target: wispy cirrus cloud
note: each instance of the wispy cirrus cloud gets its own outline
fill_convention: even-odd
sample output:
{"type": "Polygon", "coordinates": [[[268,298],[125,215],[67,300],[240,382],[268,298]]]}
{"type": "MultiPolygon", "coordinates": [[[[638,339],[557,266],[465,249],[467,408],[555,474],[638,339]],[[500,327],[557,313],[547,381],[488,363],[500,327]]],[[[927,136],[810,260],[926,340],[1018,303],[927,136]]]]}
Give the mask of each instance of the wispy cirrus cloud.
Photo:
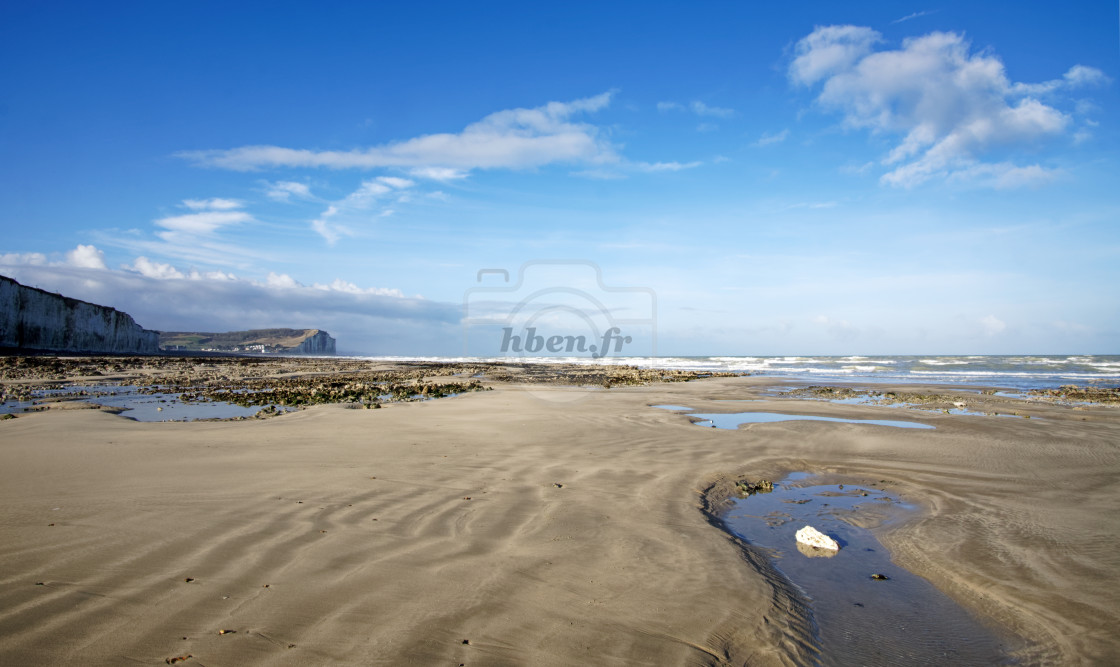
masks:
{"type": "Polygon", "coordinates": [[[789,137],[789,132],[788,128],[775,133],[764,132],[754,143],[753,146],[760,147],[780,143],[785,141],[789,137]]]}
{"type": "Polygon", "coordinates": [[[319,150],[262,145],[224,149],[180,152],[176,155],[199,165],[241,171],[285,167],[344,169],[408,168],[467,171],[475,169],[518,169],[539,167],[555,163],[591,163],[610,162],[617,159],[614,148],[601,134],[596,126],[574,120],[579,116],[596,112],[609,105],[613,92],[609,91],[596,96],[565,102],[550,102],[540,107],[511,109],[495,112],[455,133],[429,134],[397,142],[347,151],[319,150]]]}
{"type": "Polygon", "coordinates": [[[875,50],[883,36],[870,28],[849,25],[819,27],[797,43],[788,74],[792,83],[821,88],[816,101],[822,109],[843,113],[845,126],[903,137],[882,161],[892,169],[880,177],[883,184],[910,188],[931,179],[961,179],[971,171],[1001,172],[1007,177],[994,180],[1009,187],[1015,184],[1039,184],[1057,175],[1041,165],[986,164],[981,159],[991,151],[1027,146],[1065,133],[1071,122],[1070,116],[1036,97],[1069,88],[1101,84],[1108,80],[1099,70],[1075,64],[1062,79],[1038,84],[1010,83],[1002,62],[991,52],[973,53],[969,42],[960,34],[936,32],[902,41],[901,49],[875,50]]]}
{"type": "Polygon", "coordinates": [[[936,13],[936,11],[923,10],[909,14],[909,15],[891,21],[891,24],[897,24],[936,13]]]}
{"type": "Polygon", "coordinates": [[[380,176],[362,182],[359,187],[344,198],[331,204],[316,218],[311,222],[312,229],[321,236],[329,245],[333,245],[343,236],[351,236],[354,232],[353,226],[371,220],[370,210],[376,210],[375,216],[392,215],[392,210],[387,206],[408,201],[410,191],[416,184],[414,180],[393,176],[380,176]]]}
{"type": "Polygon", "coordinates": [[[658,102],[656,106],[658,110],[663,112],[672,111],[684,111],[689,110],[700,116],[727,118],[733,117],[736,113],[733,109],[713,106],[711,106],[701,101],[697,100],[686,104],[670,101],[666,101],[658,102]]]}
{"type": "Polygon", "coordinates": [[[224,199],[192,200],[183,200],[183,206],[196,212],[157,219],[153,223],[167,231],[158,232],[157,236],[168,242],[183,242],[193,236],[206,236],[223,227],[253,220],[252,216],[245,211],[235,210],[243,205],[239,202],[224,199]]]}

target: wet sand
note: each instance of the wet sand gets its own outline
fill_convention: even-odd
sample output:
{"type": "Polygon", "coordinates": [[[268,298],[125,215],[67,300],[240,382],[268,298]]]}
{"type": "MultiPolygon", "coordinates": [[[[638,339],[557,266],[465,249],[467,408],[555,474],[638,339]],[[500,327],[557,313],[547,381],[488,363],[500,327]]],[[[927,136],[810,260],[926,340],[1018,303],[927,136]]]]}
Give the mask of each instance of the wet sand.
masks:
{"type": "Polygon", "coordinates": [[[874,483],[925,509],[920,519],[876,533],[900,565],[923,576],[1006,638],[1006,648],[1021,664],[1116,664],[1120,657],[1120,409],[1001,401],[1032,419],[977,416],[771,397],[760,390],[779,383],[757,378],[720,378],[682,383],[588,389],[551,385],[496,384],[493,390],[366,411],[325,404],[270,419],[238,422],[138,423],[98,410],[50,410],[0,422],[0,664],[159,664],[191,655],[186,665],[421,664],[811,664],[822,650],[813,632],[811,609],[769,566],[767,559],[718,528],[718,516],[737,479],[779,478],[789,471],[829,473],[874,483]],[[699,412],[763,411],[861,419],[915,420],[937,427],[931,430],[813,421],[750,424],[733,431],[693,426],[685,415],[648,407],[654,404],[685,405],[699,412]],[[718,400],[765,398],[736,406],[718,400]]]}

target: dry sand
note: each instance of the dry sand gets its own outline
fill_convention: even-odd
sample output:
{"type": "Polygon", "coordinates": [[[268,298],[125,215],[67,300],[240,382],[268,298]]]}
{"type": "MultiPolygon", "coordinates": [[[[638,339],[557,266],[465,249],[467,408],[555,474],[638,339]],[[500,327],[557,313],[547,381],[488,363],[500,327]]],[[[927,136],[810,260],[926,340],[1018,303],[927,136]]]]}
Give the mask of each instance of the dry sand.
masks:
{"type": "Polygon", "coordinates": [[[786,471],[828,472],[878,482],[927,509],[921,518],[881,535],[898,563],[927,578],[992,625],[1023,664],[1118,664],[1120,655],[1120,409],[1031,405],[1032,419],[951,415],[786,399],[738,405],[713,401],[754,397],[766,380],[740,378],[604,390],[511,386],[445,399],[365,411],[322,406],[268,420],[243,422],[139,423],[96,410],[49,411],[0,422],[0,665],[155,664],[190,655],[187,665],[417,664],[421,665],[726,664],[810,664],[819,655],[805,607],[759,556],[716,527],[701,509],[739,476],[777,479],[786,471]],[[750,425],[737,431],[698,428],[682,415],[648,407],[666,402],[708,411],[765,410],[829,416],[917,420],[937,427],[931,430],[805,421],[750,425]]]}

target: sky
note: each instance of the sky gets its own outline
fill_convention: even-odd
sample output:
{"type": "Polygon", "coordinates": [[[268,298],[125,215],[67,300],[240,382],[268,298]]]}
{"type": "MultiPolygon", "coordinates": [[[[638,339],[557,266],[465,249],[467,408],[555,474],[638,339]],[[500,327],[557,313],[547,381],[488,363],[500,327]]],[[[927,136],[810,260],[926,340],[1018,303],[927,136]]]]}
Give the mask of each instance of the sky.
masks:
{"type": "Polygon", "coordinates": [[[1116,2],[804,2],[794,12],[775,3],[293,3],[49,3],[12,0],[0,6],[0,273],[26,284],[118,308],[149,329],[211,331],[280,327],[325,329],[349,354],[423,356],[524,352],[533,336],[607,345],[615,355],[1120,354],[1120,131],[1120,19],[1116,2]]]}

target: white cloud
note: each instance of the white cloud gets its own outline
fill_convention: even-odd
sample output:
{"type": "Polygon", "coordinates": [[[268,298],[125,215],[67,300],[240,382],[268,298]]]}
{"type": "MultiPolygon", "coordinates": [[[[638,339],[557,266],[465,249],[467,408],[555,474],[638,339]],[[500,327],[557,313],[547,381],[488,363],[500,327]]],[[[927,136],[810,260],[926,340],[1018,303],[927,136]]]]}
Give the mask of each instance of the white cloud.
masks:
{"type": "Polygon", "coordinates": [[[187,277],[192,280],[211,280],[236,281],[237,277],[233,274],[220,271],[209,271],[205,273],[192,269],[187,277]]]}
{"type": "Polygon", "coordinates": [[[422,167],[412,169],[408,172],[414,177],[440,181],[448,181],[466,178],[467,174],[464,170],[442,167],[422,167]]]}
{"type": "Polygon", "coordinates": [[[699,161],[684,163],[673,161],[669,162],[646,163],[646,162],[633,163],[633,167],[640,171],[651,172],[678,171],[697,167],[702,165],[703,163],[699,161]]]}
{"type": "Polygon", "coordinates": [[[1034,84],[1022,83],[1017,83],[1012,86],[1012,91],[1017,94],[1024,95],[1045,95],[1059,91],[1106,84],[1111,80],[1101,70],[1081,65],[1074,65],[1064,74],[1062,78],[1034,84]]]}
{"type": "Polygon", "coordinates": [[[157,219],[155,224],[173,232],[202,235],[210,234],[221,227],[253,220],[252,216],[245,212],[239,211],[204,211],[204,212],[180,215],[157,219]]]}
{"type": "Polygon", "coordinates": [[[17,265],[42,266],[47,264],[47,258],[43,253],[10,253],[0,254],[0,265],[17,265]]]}
{"type": "Polygon", "coordinates": [[[994,336],[999,334],[1006,330],[1007,326],[1004,322],[1000,320],[993,315],[988,315],[980,319],[979,323],[986,336],[994,336]]]}
{"type": "Polygon", "coordinates": [[[411,180],[403,178],[387,176],[383,176],[378,178],[380,182],[397,189],[403,189],[413,187],[416,183],[411,180]]]}
{"type": "Polygon", "coordinates": [[[341,279],[336,279],[329,284],[325,284],[313,283],[312,288],[324,291],[333,291],[342,292],[350,294],[366,294],[404,298],[404,294],[399,289],[381,288],[362,288],[351,282],[345,281],[341,279]]]}
{"type": "Polygon", "coordinates": [[[343,230],[339,227],[331,224],[328,219],[338,214],[338,207],[331,205],[318,218],[312,221],[312,229],[323,237],[326,241],[328,245],[334,245],[340,237],[343,230]]]}
{"type": "Polygon", "coordinates": [[[976,164],[955,171],[947,177],[950,181],[997,189],[1014,189],[1022,187],[1037,187],[1048,184],[1061,176],[1064,172],[1054,169],[1046,169],[1037,164],[1023,167],[1016,166],[1010,163],[1005,162],[993,164],[976,164]]]}
{"type": "Polygon", "coordinates": [[[1111,80],[1101,70],[1086,66],[1078,65],[1074,65],[1062,76],[1069,86],[1078,87],[1094,85],[1102,85],[1107,83],[1111,80]]]}
{"type": "Polygon", "coordinates": [[[362,207],[368,206],[371,201],[392,191],[391,187],[383,183],[377,179],[362,182],[359,188],[346,197],[345,202],[351,206],[362,207]]]}
{"type": "Polygon", "coordinates": [[[83,245],[79,244],[76,248],[70,251],[66,255],[66,263],[71,266],[79,268],[102,269],[106,269],[103,252],[92,245],[83,245]]]}
{"type": "Polygon", "coordinates": [[[285,289],[290,289],[304,286],[296,281],[288,274],[278,274],[274,272],[269,272],[265,284],[270,287],[285,289]]]}
{"type": "Polygon", "coordinates": [[[237,170],[250,170],[268,167],[321,167],[337,169],[353,168],[366,169],[384,167],[439,167],[463,170],[495,168],[532,168],[554,163],[583,162],[587,163],[610,162],[617,158],[611,145],[600,137],[596,126],[571,121],[574,116],[599,111],[609,104],[612,93],[608,92],[592,97],[566,102],[553,102],[531,109],[519,108],[493,113],[456,134],[446,133],[426,135],[394,143],[348,151],[320,151],[272,146],[247,146],[226,150],[188,151],[178,155],[202,165],[237,170]]]}
{"type": "Polygon", "coordinates": [[[782,142],[789,137],[789,130],[784,128],[781,132],[775,133],[763,133],[760,137],[754,144],[755,146],[760,147],[782,142]]]}
{"type": "Polygon", "coordinates": [[[240,208],[244,205],[240,201],[236,200],[221,198],[212,198],[201,200],[191,199],[183,200],[183,205],[193,210],[231,210],[240,208]]]}
{"type": "Polygon", "coordinates": [[[881,40],[881,35],[870,28],[846,25],[818,27],[808,36],[799,41],[795,47],[796,57],[790,67],[790,76],[795,82],[810,85],[837,73],[851,69],[854,64],[869,53],[874,45],[881,40]]]}
{"type": "MultiPolygon", "coordinates": [[[[842,112],[846,126],[903,137],[882,162],[894,168],[880,179],[885,184],[910,188],[932,178],[959,178],[976,169],[989,169],[979,161],[985,153],[999,148],[1028,145],[1066,131],[1070,116],[1028,95],[1063,87],[1101,82],[1100,71],[1081,66],[1072,67],[1060,83],[1011,84],[1000,60],[989,52],[970,53],[970,45],[960,34],[936,32],[904,40],[900,49],[871,52],[882,36],[872,29],[854,26],[821,27],[797,43],[788,75],[793,82],[808,85],[822,84],[817,101],[823,108],[842,112]]],[[[1047,170],[1037,166],[1017,174],[1002,165],[999,169],[1012,177],[996,181],[1008,185],[1021,181],[1038,182],[1039,178],[1021,178],[1028,174],[1039,175],[1047,170]]]]}
{"type": "MultiPolygon", "coordinates": [[[[345,223],[358,224],[371,219],[369,213],[365,213],[379,204],[384,206],[386,200],[400,204],[410,202],[410,196],[407,191],[416,185],[415,181],[404,178],[389,176],[382,176],[363,181],[357,189],[341,200],[334,202],[317,218],[311,222],[312,229],[324,238],[328,245],[334,245],[342,235],[351,235],[351,229],[345,223]]],[[[393,214],[393,209],[383,208],[376,213],[376,217],[386,217],[393,214]]]]}
{"type": "Polygon", "coordinates": [[[729,118],[735,115],[734,109],[710,106],[701,101],[697,100],[686,105],[675,102],[665,101],[657,103],[656,108],[661,112],[690,110],[699,116],[729,118]]]}
{"type": "Polygon", "coordinates": [[[736,113],[733,109],[709,106],[701,101],[693,101],[689,107],[697,114],[703,116],[711,116],[725,118],[733,117],[736,113]]]}
{"type": "Polygon", "coordinates": [[[287,181],[282,181],[271,183],[265,182],[267,187],[266,196],[276,201],[287,202],[294,196],[301,199],[308,199],[313,197],[308,185],[302,183],[287,181]]]}
{"type": "Polygon", "coordinates": [[[169,264],[154,262],[143,256],[140,256],[135,259],[133,265],[123,267],[137,272],[146,277],[163,280],[170,279],[182,279],[186,276],[181,272],[169,264]]]}
{"type": "Polygon", "coordinates": [[[918,11],[904,17],[891,21],[891,24],[896,24],[929,15],[936,12],[926,11],[918,11]]]}

